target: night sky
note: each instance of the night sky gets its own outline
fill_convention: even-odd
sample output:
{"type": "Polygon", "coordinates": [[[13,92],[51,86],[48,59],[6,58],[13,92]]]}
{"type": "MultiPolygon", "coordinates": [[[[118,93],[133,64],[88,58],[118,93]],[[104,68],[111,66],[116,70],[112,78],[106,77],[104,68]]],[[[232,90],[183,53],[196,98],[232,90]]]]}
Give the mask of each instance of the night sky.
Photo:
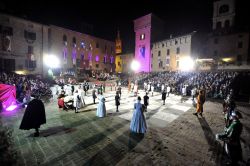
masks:
{"type": "MultiPolygon", "coordinates": [[[[123,46],[126,51],[133,51],[134,47],[130,42],[134,42],[133,20],[139,17],[152,12],[160,18],[165,21],[167,34],[172,34],[176,35],[185,33],[189,33],[193,31],[198,31],[207,32],[211,31],[212,21],[212,16],[213,0],[176,0],[172,1],[160,0],[139,0],[135,1],[128,0],[118,1],[102,0],[76,1],[72,0],[67,2],[57,1],[30,1],[22,0],[16,2],[12,0],[2,0],[0,3],[0,11],[7,13],[34,21],[46,24],[51,24],[67,28],[78,31],[82,31],[80,27],[81,23],[87,23],[93,25],[93,35],[114,41],[118,27],[119,28],[123,42],[123,46]]],[[[239,10],[244,14],[249,14],[248,10],[239,10]]]]}

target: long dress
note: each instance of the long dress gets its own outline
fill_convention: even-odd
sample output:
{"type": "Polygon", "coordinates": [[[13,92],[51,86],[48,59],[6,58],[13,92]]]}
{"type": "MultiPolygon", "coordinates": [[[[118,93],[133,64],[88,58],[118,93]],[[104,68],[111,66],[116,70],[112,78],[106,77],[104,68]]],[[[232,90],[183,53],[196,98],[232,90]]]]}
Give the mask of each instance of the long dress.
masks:
{"type": "Polygon", "coordinates": [[[144,115],[142,111],[142,104],[139,102],[138,102],[134,104],[134,110],[132,119],[130,125],[130,129],[132,132],[139,133],[146,133],[147,127],[146,121],[144,115]]]}
{"type": "Polygon", "coordinates": [[[99,99],[99,103],[97,109],[96,116],[101,117],[105,117],[106,116],[106,112],[105,99],[101,94],[98,98],[99,99]]]}
{"type": "Polygon", "coordinates": [[[34,100],[30,101],[25,111],[22,121],[20,125],[20,129],[28,130],[34,128],[32,129],[40,128],[40,125],[45,124],[46,122],[45,108],[43,103],[42,101],[37,99],[32,99],[34,100]]]}

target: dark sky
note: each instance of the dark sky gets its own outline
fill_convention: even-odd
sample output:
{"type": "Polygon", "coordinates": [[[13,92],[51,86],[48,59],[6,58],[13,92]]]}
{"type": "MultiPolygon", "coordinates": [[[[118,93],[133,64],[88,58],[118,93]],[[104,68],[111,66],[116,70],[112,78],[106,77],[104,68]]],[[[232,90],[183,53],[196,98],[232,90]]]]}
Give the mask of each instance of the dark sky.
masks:
{"type": "Polygon", "coordinates": [[[132,42],[134,42],[133,20],[139,17],[152,12],[160,18],[165,21],[167,26],[166,31],[169,34],[177,34],[188,33],[194,31],[211,31],[212,21],[212,8],[213,0],[176,0],[172,1],[166,0],[125,0],[121,1],[101,0],[86,0],[78,1],[70,0],[64,2],[62,1],[52,1],[54,0],[47,1],[35,0],[31,1],[21,0],[16,1],[10,0],[2,0],[0,3],[0,10],[18,16],[25,17],[31,20],[47,24],[52,24],[75,30],[80,31],[81,22],[89,23],[93,25],[93,33],[99,37],[111,40],[115,39],[117,29],[119,28],[125,49],[133,50],[132,42]]]}

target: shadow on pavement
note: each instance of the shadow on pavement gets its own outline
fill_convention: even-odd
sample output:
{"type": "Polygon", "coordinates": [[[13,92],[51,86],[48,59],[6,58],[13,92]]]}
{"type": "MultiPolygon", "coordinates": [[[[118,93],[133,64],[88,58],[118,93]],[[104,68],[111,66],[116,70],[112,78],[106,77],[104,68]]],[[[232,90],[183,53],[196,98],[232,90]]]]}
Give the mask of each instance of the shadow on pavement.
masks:
{"type": "Polygon", "coordinates": [[[212,154],[211,159],[215,159],[216,165],[224,165],[223,162],[224,162],[223,153],[223,148],[220,143],[216,141],[215,136],[215,134],[213,133],[206,120],[205,117],[201,117],[203,118],[198,118],[200,124],[202,128],[206,139],[210,147],[208,150],[208,151],[212,151],[212,154]]]}
{"type": "Polygon", "coordinates": [[[139,142],[141,142],[144,137],[144,134],[142,134],[132,133],[128,130],[118,137],[105,147],[99,151],[98,152],[98,153],[93,156],[87,161],[82,165],[86,166],[97,165],[101,163],[102,166],[116,165],[118,163],[132,150],[136,147],[139,142]]]}
{"type": "MultiPolygon", "coordinates": [[[[40,133],[40,137],[46,137],[54,135],[60,135],[73,132],[77,130],[74,128],[67,128],[63,126],[55,126],[57,127],[52,127],[45,130],[41,130],[40,133]]],[[[33,137],[33,134],[32,134],[30,135],[29,136],[29,137],[33,137]]]]}
{"type": "Polygon", "coordinates": [[[70,151],[66,152],[63,154],[51,160],[46,162],[47,163],[43,163],[43,165],[53,165],[58,163],[66,157],[71,154],[75,152],[76,152],[87,149],[87,148],[92,146],[96,144],[106,138],[107,138],[108,135],[111,134],[117,130],[118,130],[123,127],[127,124],[129,123],[125,121],[126,122],[122,121],[124,122],[119,123],[114,126],[113,126],[110,128],[108,128],[102,132],[94,135],[86,139],[85,139],[81,142],[72,147],[72,149],[70,151]]]}

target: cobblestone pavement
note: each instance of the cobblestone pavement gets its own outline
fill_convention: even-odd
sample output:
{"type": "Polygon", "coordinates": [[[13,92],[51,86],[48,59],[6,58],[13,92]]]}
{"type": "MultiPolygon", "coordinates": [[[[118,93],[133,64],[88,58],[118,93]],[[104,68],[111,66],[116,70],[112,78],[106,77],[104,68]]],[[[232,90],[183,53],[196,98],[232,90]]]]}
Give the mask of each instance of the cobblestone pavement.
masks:
{"type": "MultiPolygon", "coordinates": [[[[223,131],[224,125],[222,111],[222,105],[217,102],[207,101],[204,106],[204,118],[198,117],[191,115],[194,111],[191,100],[183,97],[172,95],[166,99],[166,105],[162,105],[161,94],[155,93],[153,97],[149,95],[150,98],[148,110],[145,114],[148,125],[148,131],[144,136],[140,135],[135,135],[129,132],[129,125],[133,110],[133,104],[136,99],[123,88],[121,104],[119,108],[119,113],[115,113],[114,91],[105,92],[107,113],[107,117],[103,118],[99,118],[95,117],[97,104],[92,104],[92,98],[90,93],[84,98],[87,105],[76,114],[73,110],[65,111],[59,111],[56,100],[46,104],[46,113],[47,123],[40,128],[40,137],[33,137],[34,130],[19,130],[19,126],[23,116],[24,110],[0,114],[4,124],[12,128],[15,147],[18,153],[18,165],[25,165],[29,166],[36,165],[98,165],[102,166],[109,165],[180,165],[198,165],[223,165],[222,146],[222,142],[215,142],[215,134],[223,131]]],[[[243,150],[244,162],[250,159],[250,139],[249,135],[250,131],[250,107],[246,105],[244,106],[238,106],[244,117],[242,120],[244,127],[241,141],[243,150]]],[[[141,90],[139,96],[143,97],[145,93],[141,90]]]]}

